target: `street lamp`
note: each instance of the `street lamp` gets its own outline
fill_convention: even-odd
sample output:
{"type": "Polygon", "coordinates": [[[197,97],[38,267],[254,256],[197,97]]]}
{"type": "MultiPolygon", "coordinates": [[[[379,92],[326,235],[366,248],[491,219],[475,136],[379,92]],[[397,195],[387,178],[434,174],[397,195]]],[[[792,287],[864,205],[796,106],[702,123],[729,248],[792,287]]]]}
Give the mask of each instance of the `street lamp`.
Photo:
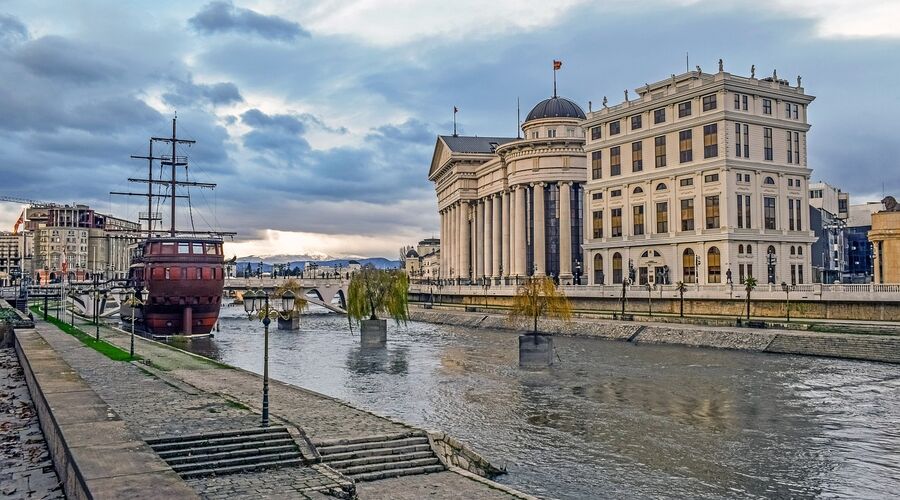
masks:
{"type": "Polygon", "coordinates": [[[574,285],[581,285],[582,265],[580,259],[575,259],[574,276],[574,285]]]}
{"type": "Polygon", "coordinates": [[[787,322],[790,322],[790,298],[789,300],[790,286],[786,282],[782,282],[781,285],[782,289],[786,294],[786,312],[787,322]]]}
{"type": "Polygon", "coordinates": [[[295,307],[295,294],[289,290],[281,294],[281,311],[270,309],[269,292],[262,290],[255,291],[251,290],[244,297],[244,307],[250,320],[255,315],[264,324],[264,357],[263,380],[262,419],[262,427],[269,427],[269,386],[268,381],[269,341],[269,326],[272,318],[283,317],[283,313],[287,312],[289,318],[295,307]]]}
{"type": "Polygon", "coordinates": [[[134,346],[135,324],[135,311],[137,307],[145,305],[144,303],[140,298],[143,293],[143,288],[140,286],[137,290],[130,292],[129,297],[126,303],[131,307],[131,326],[130,349],[130,357],[134,358],[134,346]]]}

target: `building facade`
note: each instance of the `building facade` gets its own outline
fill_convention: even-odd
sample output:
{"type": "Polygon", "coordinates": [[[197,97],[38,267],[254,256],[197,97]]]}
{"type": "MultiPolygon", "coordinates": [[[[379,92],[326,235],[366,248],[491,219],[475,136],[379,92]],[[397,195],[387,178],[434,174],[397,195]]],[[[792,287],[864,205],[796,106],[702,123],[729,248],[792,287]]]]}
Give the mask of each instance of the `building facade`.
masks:
{"type": "Polygon", "coordinates": [[[439,279],[440,240],[436,238],[427,238],[418,242],[417,247],[407,247],[402,250],[401,266],[406,272],[410,279],[414,281],[429,281],[439,279]]]}
{"type": "Polygon", "coordinates": [[[809,213],[810,226],[817,240],[811,245],[811,261],[813,272],[813,281],[817,283],[833,283],[849,282],[849,241],[847,227],[847,221],[849,217],[849,194],[824,182],[810,183],[809,190],[810,214],[809,213]]]}
{"type": "Polygon", "coordinates": [[[16,283],[21,275],[24,263],[23,255],[24,257],[23,247],[24,239],[23,235],[11,232],[0,232],[0,286],[9,286],[16,283]]]}
{"type": "Polygon", "coordinates": [[[637,284],[668,284],[678,282],[708,284],[739,282],[752,275],[761,283],[809,283],[811,279],[810,246],[815,240],[807,219],[809,170],[806,156],[807,107],[814,97],[774,75],[768,78],[742,77],[721,70],[715,74],[692,71],[637,89],[637,98],[620,104],[590,113],[582,124],[586,138],[587,183],[585,198],[585,258],[590,284],[617,284],[633,275],[637,284]]]}
{"type": "Polygon", "coordinates": [[[554,96],[539,103],[533,108],[522,125],[523,138],[502,137],[438,136],[429,175],[436,191],[441,222],[440,276],[442,280],[459,283],[509,283],[530,275],[550,276],[563,283],[578,281],[581,266],[582,212],[586,176],[583,133],[580,123],[585,116],[580,107],[568,99],[554,96]]]}
{"type": "Polygon", "coordinates": [[[867,235],[874,248],[874,283],[881,284],[900,284],[900,211],[883,210],[872,214],[872,228],[867,235]]]}

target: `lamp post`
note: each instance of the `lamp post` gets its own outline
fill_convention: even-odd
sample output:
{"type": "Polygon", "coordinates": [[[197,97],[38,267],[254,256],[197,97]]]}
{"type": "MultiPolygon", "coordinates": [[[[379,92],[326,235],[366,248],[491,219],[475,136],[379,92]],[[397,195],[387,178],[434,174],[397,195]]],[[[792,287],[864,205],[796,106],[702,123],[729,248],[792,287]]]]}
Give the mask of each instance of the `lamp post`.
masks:
{"type": "Polygon", "coordinates": [[[580,259],[575,259],[574,276],[574,285],[581,285],[582,265],[580,259]]]}
{"type": "Polygon", "coordinates": [[[284,318],[282,314],[286,312],[289,318],[295,307],[295,294],[289,290],[284,292],[281,296],[281,311],[277,311],[270,308],[269,293],[263,290],[251,291],[244,295],[244,308],[251,320],[254,314],[264,324],[264,357],[263,380],[262,415],[262,427],[269,427],[269,385],[268,381],[269,351],[269,327],[272,318],[284,318]]]}
{"type": "Polygon", "coordinates": [[[790,298],[789,300],[790,286],[786,282],[782,282],[781,285],[782,289],[786,294],[786,314],[787,322],[790,322],[790,298]]]}
{"type": "Polygon", "coordinates": [[[132,291],[127,302],[131,308],[131,320],[130,353],[130,357],[134,358],[135,313],[135,309],[139,306],[143,306],[144,302],[140,298],[143,292],[143,288],[139,287],[136,291],[132,291]]]}

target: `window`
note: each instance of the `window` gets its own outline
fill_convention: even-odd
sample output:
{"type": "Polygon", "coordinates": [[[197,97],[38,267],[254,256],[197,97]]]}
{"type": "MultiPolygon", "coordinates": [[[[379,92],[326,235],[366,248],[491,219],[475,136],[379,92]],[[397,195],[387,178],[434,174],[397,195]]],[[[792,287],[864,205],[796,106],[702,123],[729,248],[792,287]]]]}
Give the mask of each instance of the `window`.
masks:
{"type": "Polygon", "coordinates": [[[535,139],[539,138],[539,131],[533,131],[532,134],[532,138],[535,139]]]}
{"type": "Polygon", "coordinates": [[[772,113],[772,101],[769,99],[763,99],[763,113],[766,115],[771,115],[772,113]]]}
{"type": "Polygon", "coordinates": [[[591,128],[591,139],[593,140],[597,140],[601,138],[601,134],[602,128],[601,126],[595,126],[591,128]]]}
{"type": "Polygon", "coordinates": [[[794,132],[793,138],[794,142],[794,163],[799,165],[800,161],[800,157],[799,136],[799,132],[794,132]]]}
{"type": "Polygon", "coordinates": [[[705,198],[706,222],[706,228],[711,229],[720,228],[719,201],[719,195],[707,196],[705,198]]]}
{"type": "Polygon", "coordinates": [[[613,281],[614,284],[621,284],[623,281],[623,263],[621,253],[615,252],[612,259],[613,281]]]}
{"type": "Polygon", "coordinates": [[[678,104],[678,114],[679,118],[687,117],[691,115],[691,101],[686,101],[678,104]]]}
{"type": "Polygon", "coordinates": [[[749,125],[736,123],[735,126],[735,151],[736,157],[740,157],[749,158],[750,147],[749,146],[749,125]],[[743,129],[743,134],[741,133],[743,129]]]}
{"type": "Polygon", "coordinates": [[[748,96],[746,95],[742,95],[742,109],[743,111],[747,111],[748,109],[748,96]]]}
{"type": "Polygon", "coordinates": [[[742,152],[743,150],[741,140],[741,124],[735,122],[735,157],[742,157],[742,152]]]}
{"type": "Polygon", "coordinates": [[[610,192],[611,197],[620,197],[621,195],[621,190],[619,189],[615,189],[610,192]]]}
{"type": "Polygon", "coordinates": [[[617,120],[618,121],[610,122],[609,127],[609,134],[612,135],[616,135],[620,133],[620,122],[617,120]]]}
{"type": "Polygon", "coordinates": [[[666,112],[665,108],[661,108],[654,110],[654,124],[658,124],[663,123],[666,121],[666,112]]]}
{"type": "Polygon", "coordinates": [[[803,266],[804,265],[800,264],[796,267],[798,267],[798,279],[797,283],[802,284],[804,283],[804,279],[803,266]]]}
{"type": "Polygon", "coordinates": [[[803,255],[803,248],[802,246],[798,246],[797,249],[797,254],[801,256],[803,255]]]}
{"type": "Polygon", "coordinates": [[[717,106],[717,98],[715,94],[711,94],[703,97],[702,100],[702,107],[703,111],[708,111],[715,110],[717,106]]]}
{"type": "Polygon", "coordinates": [[[802,220],[801,199],[795,199],[795,206],[796,230],[801,232],[802,228],[802,220]]]}
{"type": "Polygon", "coordinates": [[[744,252],[744,248],[743,244],[739,244],[738,248],[738,252],[739,254],[743,254],[744,252]]]}
{"type": "Polygon", "coordinates": [[[717,124],[710,124],[703,127],[704,135],[704,158],[713,158],[718,156],[717,133],[717,124]]]}
{"type": "Polygon", "coordinates": [[[592,218],[593,238],[603,238],[603,211],[593,211],[592,218]]]}
{"type": "Polygon", "coordinates": [[[693,184],[693,178],[683,178],[679,180],[679,184],[681,187],[685,187],[692,186],[693,184]]]}
{"type": "Polygon", "coordinates": [[[601,192],[595,192],[593,193],[592,194],[592,200],[602,200],[603,198],[603,193],[601,192]]]}
{"type": "Polygon", "coordinates": [[[568,128],[566,129],[567,133],[567,136],[570,137],[575,137],[575,129],[573,128],[568,128]]]}
{"type": "Polygon", "coordinates": [[[178,253],[181,254],[189,254],[190,252],[190,243],[178,243],[178,253]]]}
{"type": "Polygon", "coordinates": [[[791,245],[790,248],[790,255],[796,255],[796,250],[795,246],[791,245]]]}
{"type": "Polygon", "coordinates": [[[768,230],[776,230],[776,199],[773,197],[764,197],[764,228],[768,230]]]}
{"type": "Polygon", "coordinates": [[[794,200],[789,198],[788,201],[788,208],[789,230],[795,230],[794,207],[794,200]]]}
{"type": "Polygon", "coordinates": [[[767,127],[764,130],[764,159],[772,162],[773,158],[772,129],[767,127]]]}
{"type": "Polygon", "coordinates": [[[751,229],[750,206],[750,195],[739,195],[737,197],[737,227],[751,229]]]}
{"type": "Polygon", "coordinates": [[[749,126],[746,124],[742,125],[743,129],[743,141],[744,153],[742,157],[749,158],[750,154],[749,135],[749,126]]]}
{"type": "Polygon", "coordinates": [[[740,110],[740,94],[734,94],[734,109],[736,110],[740,110]]]}
{"type": "Polygon", "coordinates": [[[748,95],[739,94],[735,94],[734,101],[734,109],[739,110],[748,111],[748,95]]]}
{"type": "Polygon", "coordinates": [[[655,189],[658,191],[665,191],[667,188],[666,184],[664,183],[658,183],[655,189]]]}
{"type": "Polygon", "coordinates": [[[633,194],[636,195],[642,194],[644,192],[642,188],[640,187],[635,187],[633,191],[633,194]]]}
{"type": "Polygon", "coordinates": [[[716,246],[709,249],[707,256],[707,261],[708,283],[721,283],[721,257],[720,252],[716,246]]]}
{"type": "Polygon", "coordinates": [[[655,145],[655,166],[658,168],[666,166],[666,136],[659,136],[654,139],[655,145]]]}
{"type": "Polygon", "coordinates": [[[680,163],[684,163],[692,161],[692,130],[689,129],[679,132],[680,163]]]}
{"type": "Polygon", "coordinates": [[[668,233],[668,202],[656,202],[656,213],[657,233],[668,233]]]}
{"type": "Polygon", "coordinates": [[[633,223],[634,235],[644,235],[644,205],[638,205],[633,207],[633,223]]]}
{"type": "Polygon", "coordinates": [[[547,130],[547,137],[550,138],[555,138],[556,136],[556,129],[552,129],[552,128],[547,130]]]}
{"type": "Polygon", "coordinates": [[[682,259],[683,277],[683,283],[696,283],[696,257],[692,249],[689,248],[684,250],[682,259]]]}
{"type": "MultiPolygon", "coordinates": [[[[786,156],[788,164],[793,163],[792,133],[789,131],[786,132],[787,136],[786,142],[787,148],[787,152],[786,156]]],[[[792,179],[791,182],[792,185],[792,179]]]]}
{"type": "Polygon", "coordinates": [[[592,179],[602,179],[602,151],[593,151],[591,155],[592,179]]]}
{"type": "Polygon", "coordinates": [[[638,130],[642,128],[642,115],[635,115],[631,117],[631,129],[634,130],[638,130]]]}
{"type": "Polygon", "coordinates": [[[799,119],[799,104],[785,103],[785,118],[790,119],[799,119]]]}
{"type": "MultiPolygon", "coordinates": [[[[746,251],[748,255],[752,254],[752,245],[748,244],[746,247],[746,251]]],[[[748,274],[752,276],[752,272],[748,274]]]]}
{"type": "Polygon", "coordinates": [[[621,161],[620,148],[621,147],[618,146],[610,148],[610,176],[617,176],[621,174],[621,161]]]}
{"type": "Polygon", "coordinates": [[[611,237],[622,237],[622,208],[615,208],[611,210],[611,237]]]}
{"type": "Polygon", "coordinates": [[[770,176],[766,176],[764,180],[764,184],[769,185],[774,185],[775,183],[774,179],[770,176]]]}
{"type": "Polygon", "coordinates": [[[681,199],[681,231],[689,231],[694,230],[694,202],[693,198],[681,199]]]}
{"type": "Polygon", "coordinates": [[[810,198],[822,198],[823,194],[823,190],[810,190],[810,198]]]}
{"type": "Polygon", "coordinates": [[[632,143],[632,172],[638,172],[642,171],[642,141],[632,143]]]}
{"type": "Polygon", "coordinates": [[[705,183],[718,182],[719,180],[719,174],[717,173],[715,174],[708,174],[704,176],[704,181],[705,183]]]}

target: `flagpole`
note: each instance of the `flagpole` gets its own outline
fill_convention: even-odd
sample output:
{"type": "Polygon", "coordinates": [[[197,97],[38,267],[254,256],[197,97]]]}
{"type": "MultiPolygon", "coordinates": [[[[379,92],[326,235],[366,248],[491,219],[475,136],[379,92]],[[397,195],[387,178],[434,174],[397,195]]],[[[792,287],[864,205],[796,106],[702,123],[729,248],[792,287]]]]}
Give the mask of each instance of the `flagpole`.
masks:
{"type": "Polygon", "coordinates": [[[453,111],[453,136],[456,137],[457,135],[457,127],[456,120],[457,108],[458,107],[454,106],[453,111]]]}
{"type": "Polygon", "coordinates": [[[556,73],[557,69],[556,68],[556,61],[554,61],[553,70],[553,97],[556,98],[557,96],[557,92],[556,73]]]}

